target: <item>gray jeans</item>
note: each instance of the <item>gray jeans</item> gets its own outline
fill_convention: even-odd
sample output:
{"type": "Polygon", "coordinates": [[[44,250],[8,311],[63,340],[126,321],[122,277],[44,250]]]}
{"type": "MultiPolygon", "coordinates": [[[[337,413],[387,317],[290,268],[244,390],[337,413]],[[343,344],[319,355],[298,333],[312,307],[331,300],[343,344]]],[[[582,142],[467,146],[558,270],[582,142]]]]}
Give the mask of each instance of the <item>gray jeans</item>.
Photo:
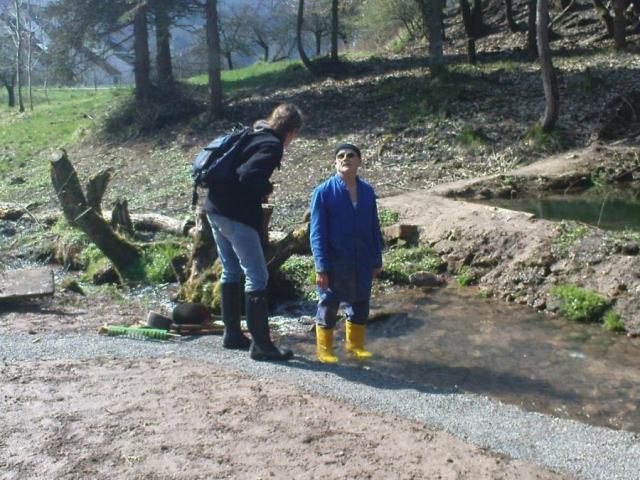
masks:
{"type": "Polygon", "coordinates": [[[218,255],[223,266],[223,270],[220,282],[225,283],[240,283],[243,273],[246,277],[245,292],[256,292],[266,290],[269,276],[259,234],[251,227],[217,214],[207,213],[207,217],[211,225],[213,234],[217,247],[218,255]]]}

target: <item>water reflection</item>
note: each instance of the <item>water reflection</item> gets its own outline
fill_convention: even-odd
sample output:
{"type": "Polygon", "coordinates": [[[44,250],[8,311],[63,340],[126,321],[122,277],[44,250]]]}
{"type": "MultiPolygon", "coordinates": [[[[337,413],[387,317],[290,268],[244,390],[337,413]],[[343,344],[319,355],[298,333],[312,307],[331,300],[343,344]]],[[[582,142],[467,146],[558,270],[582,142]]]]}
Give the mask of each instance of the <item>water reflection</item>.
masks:
{"type": "Polygon", "coordinates": [[[594,225],[606,229],[618,230],[627,228],[640,231],[640,201],[638,192],[631,190],[616,189],[578,195],[552,195],[536,198],[493,199],[481,202],[482,203],[509,209],[530,212],[539,218],[551,220],[574,220],[594,225]]]}
{"type": "MultiPolygon", "coordinates": [[[[640,345],[629,338],[608,333],[596,325],[576,325],[561,319],[553,319],[518,307],[496,303],[476,298],[472,289],[449,288],[425,294],[415,290],[401,290],[376,298],[374,305],[398,313],[385,321],[370,324],[368,331],[368,345],[378,356],[367,364],[372,370],[423,385],[435,386],[440,391],[466,391],[490,396],[532,410],[578,419],[588,423],[640,432],[640,345]]],[[[313,339],[307,335],[297,338],[295,347],[313,356],[313,339]]],[[[337,351],[341,351],[343,332],[337,332],[337,351]]],[[[342,365],[350,363],[342,354],[342,365]]]]}

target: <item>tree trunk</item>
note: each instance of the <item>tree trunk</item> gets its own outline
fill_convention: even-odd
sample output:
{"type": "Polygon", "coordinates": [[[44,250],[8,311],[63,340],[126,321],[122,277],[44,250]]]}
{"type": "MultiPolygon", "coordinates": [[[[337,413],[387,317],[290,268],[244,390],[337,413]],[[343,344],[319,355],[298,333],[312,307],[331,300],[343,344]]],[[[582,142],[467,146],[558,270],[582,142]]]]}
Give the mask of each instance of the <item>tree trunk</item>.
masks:
{"type": "Polygon", "coordinates": [[[168,6],[166,0],[158,0],[155,3],[156,52],[156,63],[158,74],[158,81],[160,85],[167,86],[173,83],[173,76],[170,42],[171,37],[170,32],[171,23],[170,19],[168,6]]]}
{"type": "Polygon", "coordinates": [[[316,76],[317,74],[313,65],[306,54],[304,50],[302,39],[302,30],[304,22],[304,0],[299,0],[298,7],[298,11],[296,27],[296,41],[298,52],[302,62],[305,67],[312,75],[316,76]]]}
{"type": "Polygon", "coordinates": [[[614,23],[609,11],[601,0],[591,0],[598,15],[604,24],[609,37],[614,37],[614,23]]]}
{"type": "Polygon", "coordinates": [[[91,177],[88,182],[86,188],[86,198],[88,206],[92,208],[97,214],[102,215],[101,203],[112,174],[114,169],[109,168],[99,172],[91,177]]]}
{"type": "Polygon", "coordinates": [[[536,58],[537,54],[536,27],[536,0],[527,0],[528,15],[527,18],[527,53],[528,57],[532,60],[536,58]]]}
{"type": "Polygon", "coordinates": [[[507,23],[509,28],[512,32],[516,33],[520,31],[520,29],[514,18],[512,0],[505,0],[506,16],[507,23]]]}
{"type": "Polygon", "coordinates": [[[440,73],[445,68],[443,51],[442,28],[442,10],[443,0],[414,0],[419,4],[424,30],[428,34],[429,48],[429,52],[431,59],[431,65],[432,73],[436,75],[440,73]]]}
{"type": "Polygon", "coordinates": [[[221,72],[219,23],[218,19],[217,0],[206,0],[205,8],[207,21],[206,21],[208,69],[209,105],[208,114],[210,120],[222,118],[223,112],[221,72]]]}
{"type": "Polygon", "coordinates": [[[22,80],[21,76],[22,68],[22,23],[21,14],[22,2],[19,0],[14,0],[14,5],[16,13],[16,54],[15,58],[16,68],[16,80],[18,91],[19,112],[24,112],[25,110],[22,92],[22,80]]]}
{"type": "Polygon", "coordinates": [[[119,234],[132,239],[134,232],[133,223],[128,208],[128,203],[126,199],[117,199],[111,213],[111,227],[119,234]]]}
{"type": "Polygon", "coordinates": [[[148,8],[146,2],[137,7],[135,13],[133,22],[134,40],[134,51],[135,55],[134,66],[135,90],[135,96],[137,104],[141,106],[150,98],[151,92],[150,69],[150,60],[148,40],[147,10],[148,8]]]}
{"type": "Polygon", "coordinates": [[[545,111],[541,123],[542,129],[544,133],[549,133],[553,128],[558,118],[559,106],[559,95],[557,81],[552,61],[549,43],[548,18],[548,0],[537,0],[537,26],[538,48],[545,98],[545,111]]]}
{"type": "Polygon", "coordinates": [[[332,0],[331,9],[331,60],[334,62],[338,62],[338,44],[339,22],[338,8],[339,2],[338,0],[332,0]]]}
{"type": "Polygon", "coordinates": [[[476,39],[470,6],[469,5],[468,0],[459,0],[460,7],[463,19],[463,23],[467,37],[467,46],[468,62],[473,65],[477,63],[476,54],[475,43],[476,39]]]}
{"type": "Polygon", "coordinates": [[[612,0],[612,4],[614,12],[613,29],[614,43],[616,51],[623,51],[626,47],[626,24],[625,11],[629,4],[629,0],[612,0]]]}
{"type": "Polygon", "coordinates": [[[62,151],[51,162],[51,175],[53,186],[63,210],[64,215],[70,225],[77,225],[105,255],[123,277],[127,277],[134,267],[140,264],[141,254],[137,247],[117,235],[104,219],[87,204],[76,173],[67,156],[66,152],[62,151]]]}
{"type": "Polygon", "coordinates": [[[233,70],[234,66],[233,68],[232,56],[231,52],[226,52],[225,55],[225,57],[227,61],[228,68],[229,70],[233,70]]]}
{"type": "Polygon", "coordinates": [[[32,54],[33,56],[32,47],[32,35],[30,30],[28,33],[27,65],[27,82],[30,111],[34,110],[33,102],[32,79],[32,54]]]}
{"type": "Polygon", "coordinates": [[[6,83],[5,86],[7,91],[8,97],[8,107],[12,109],[15,105],[15,88],[13,84],[6,83]]]}
{"type": "Polygon", "coordinates": [[[316,48],[316,57],[320,57],[321,53],[321,43],[322,37],[321,33],[317,32],[314,33],[316,48]]]}

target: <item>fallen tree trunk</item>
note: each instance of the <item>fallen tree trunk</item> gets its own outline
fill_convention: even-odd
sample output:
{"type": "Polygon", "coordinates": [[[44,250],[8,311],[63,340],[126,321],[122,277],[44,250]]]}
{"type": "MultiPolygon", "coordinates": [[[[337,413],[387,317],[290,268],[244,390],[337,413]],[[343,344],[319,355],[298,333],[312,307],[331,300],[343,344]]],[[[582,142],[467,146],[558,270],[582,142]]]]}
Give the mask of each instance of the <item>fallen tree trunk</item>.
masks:
{"type": "Polygon", "coordinates": [[[138,265],[141,258],[141,253],[139,248],[116,234],[102,216],[89,206],[82,191],[76,171],[70,162],[65,151],[61,151],[51,161],[51,176],[54,189],[62,207],[65,218],[69,224],[79,227],[112,263],[119,273],[126,279],[133,267],[138,265]]]}

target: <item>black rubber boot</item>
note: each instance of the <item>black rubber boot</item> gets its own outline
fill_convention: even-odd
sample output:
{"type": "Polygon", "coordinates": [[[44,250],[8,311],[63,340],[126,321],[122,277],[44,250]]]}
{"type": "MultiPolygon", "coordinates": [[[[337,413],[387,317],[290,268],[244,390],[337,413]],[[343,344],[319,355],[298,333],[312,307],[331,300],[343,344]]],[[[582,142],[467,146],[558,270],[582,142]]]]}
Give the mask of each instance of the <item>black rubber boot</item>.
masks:
{"type": "Polygon", "coordinates": [[[255,360],[280,361],[285,361],[291,359],[293,354],[290,350],[278,349],[272,342],[270,336],[270,330],[268,322],[268,311],[267,294],[265,290],[258,292],[246,292],[246,308],[247,324],[253,340],[250,347],[250,357],[255,360]]]}
{"type": "Polygon", "coordinates": [[[222,318],[225,328],[223,338],[223,348],[230,349],[248,350],[252,341],[242,333],[240,319],[241,321],[241,287],[240,283],[221,283],[221,306],[222,318]]]}

